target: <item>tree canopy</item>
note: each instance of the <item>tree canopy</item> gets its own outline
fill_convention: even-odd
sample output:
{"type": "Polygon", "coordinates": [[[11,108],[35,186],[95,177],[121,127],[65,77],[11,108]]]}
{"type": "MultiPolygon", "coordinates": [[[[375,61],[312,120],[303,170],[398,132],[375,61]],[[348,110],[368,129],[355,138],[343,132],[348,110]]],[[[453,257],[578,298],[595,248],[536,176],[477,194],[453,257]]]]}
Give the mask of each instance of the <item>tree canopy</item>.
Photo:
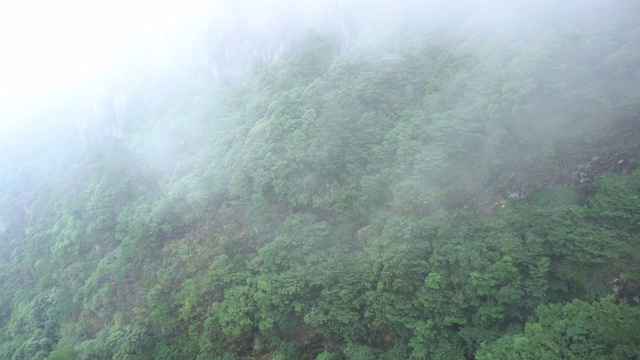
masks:
{"type": "Polygon", "coordinates": [[[304,33],[286,56],[255,60],[242,75],[223,77],[190,62],[182,74],[146,74],[137,82],[114,82],[99,98],[77,97],[75,106],[54,104],[32,116],[93,119],[93,125],[83,130],[70,122],[40,128],[1,144],[0,175],[0,358],[7,359],[526,359],[628,359],[640,357],[640,169],[639,9],[632,1],[617,1],[596,11],[578,6],[530,8],[533,19],[514,30],[474,24],[474,16],[456,28],[452,19],[426,27],[429,16],[418,14],[405,24],[393,26],[371,39],[365,30],[345,48],[345,40],[319,30],[304,33]]]}

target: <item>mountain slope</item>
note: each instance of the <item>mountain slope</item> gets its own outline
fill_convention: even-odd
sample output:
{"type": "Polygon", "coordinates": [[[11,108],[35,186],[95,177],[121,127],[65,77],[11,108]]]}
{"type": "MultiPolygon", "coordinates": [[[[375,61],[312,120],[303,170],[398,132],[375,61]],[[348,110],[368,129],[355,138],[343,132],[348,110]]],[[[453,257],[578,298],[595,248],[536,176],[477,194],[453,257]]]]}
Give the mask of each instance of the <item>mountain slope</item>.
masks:
{"type": "Polygon", "coordinates": [[[31,135],[35,142],[3,142],[0,243],[2,247],[0,299],[1,358],[16,359],[67,358],[90,359],[359,359],[524,357],[544,351],[556,357],[638,356],[638,328],[640,199],[639,140],[640,89],[635,84],[640,73],[637,6],[629,1],[584,8],[579,4],[535,6],[525,3],[505,9],[507,15],[533,15],[517,27],[510,21],[487,25],[502,15],[493,7],[460,10],[426,27],[433,15],[419,13],[404,25],[395,24],[378,37],[350,36],[349,46],[321,28],[303,34],[288,56],[255,60],[247,72],[226,77],[186,61],[188,72],[161,74],[145,70],[137,82],[116,82],[98,95],[44,109],[66,120],[31,135]],[[614,313],[624,326],[606,319],[614,313]],[[80,128],[76,119],[93,119],[80,128]]]}

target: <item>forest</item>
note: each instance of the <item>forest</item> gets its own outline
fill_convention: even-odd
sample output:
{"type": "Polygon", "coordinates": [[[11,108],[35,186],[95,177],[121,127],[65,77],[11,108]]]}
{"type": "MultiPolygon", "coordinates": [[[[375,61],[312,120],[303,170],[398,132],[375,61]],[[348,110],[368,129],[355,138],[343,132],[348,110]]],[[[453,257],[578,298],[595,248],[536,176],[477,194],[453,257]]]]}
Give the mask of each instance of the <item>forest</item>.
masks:
{"type": "Polygon", "coordinates": [[[313,359],[321,360],[416,359],[640,359],[640,3],[632,0],[544,2],[524,1],[434,1],[366,2],[328,0],[321,15],[306,17],[301,5],[258,18],[248,9],[227,8],[234,16],[213,17],[200,33],[175,47],[175,65],[159,69],[146,60],[115,65],[88,86],[52,95],[39,102],[0,115],[22,125],[0,131],[0,359],[166,360],[313,359]]]}

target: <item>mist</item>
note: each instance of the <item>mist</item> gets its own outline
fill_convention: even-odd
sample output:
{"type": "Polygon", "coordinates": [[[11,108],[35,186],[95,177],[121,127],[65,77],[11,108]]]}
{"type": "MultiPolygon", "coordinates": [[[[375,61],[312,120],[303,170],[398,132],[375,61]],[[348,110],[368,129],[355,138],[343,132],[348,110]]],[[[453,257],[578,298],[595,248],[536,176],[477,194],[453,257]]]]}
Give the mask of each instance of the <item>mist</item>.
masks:
{"type": "Polygon", "coordinates": [[[640,222],[640,47],[639,4],[633,1],[518,1],[484,0],[326,1],[247,0],[187,3],[36,4],[3,6],[0,31],[7,55],[0,68],[0,156],[0,359],[480,359],[546,356],[561,358],[633,358],[639,354],[640,255],[637,235],[640,222]]]}

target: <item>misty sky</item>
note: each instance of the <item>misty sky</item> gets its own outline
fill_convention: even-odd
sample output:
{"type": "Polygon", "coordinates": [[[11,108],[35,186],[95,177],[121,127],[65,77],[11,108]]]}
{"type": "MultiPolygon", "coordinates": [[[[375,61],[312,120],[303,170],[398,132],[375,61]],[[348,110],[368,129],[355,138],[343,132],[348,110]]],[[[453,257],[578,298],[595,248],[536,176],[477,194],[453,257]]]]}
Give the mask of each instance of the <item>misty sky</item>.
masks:
{"type": "MultiPolygon", "coordinates": [[[[159,44],[171,27],[196,23],[195,17],[211,13],[214,8],[221,8],[224,1],[214,0],[184,0],[180,1],[154,0],[115,0],[105,1],[61,0],[57,1],[35,0],[9,0],[0,4],[0,44],[2,51],[0,62],[0,106],[15,103],[53,89],[72,84],[92,72],[96,71],[130,43],[143,37],[159,44]]],[[[234,10],[259,18],[266,12],[273,12],[279,8],[283,14],[295,7],[299,13],[304,6],[303,18],[308,19],[336,0],[277,1],[255,0],[256,1],[228,2],[234,10]]],[[[473,3],[480,0],[466,0],[473,3]]]]}
{"type": "MultiPolygon", "coordinates": [[[[189,0],[176,1],[128,0],[93,1],[71,0],[47,1],[43,0],[4,1],[0,5],[0,48],[2,52],[0,59],[0,130],[13,120],[3,110],[24,106],[64,89],[76,87],[89,75],[98,73],[114,63],[115,58],[129,62],[143,56],[142,65],[161,68],[171,61],[171,46],[181,42],[181,32],[176,29],[195,28],[215,17],[221,28],[228,23],[240,22],[236,17],[242,17],[258,42],[268,37],[258,36],[291,23],[297,23],[296,29],[318,25],[330,13],[335,14],[340,3],[345,12],[351,11],[353,24],[362,24],[367,17],[375,19],[369,27],[370,36],[379,36],[385,24],[393,19],[404,21],[403,6],[426,13],[434,20],[444,17],[455,8],[481,15],[475,21],[448,21],[457,24],[456,32],[478,34],[478,21],[493,29],[506,27],[505,33],[515,35],[543,33],[540,27],[523,29],[521,23],[527,22],[513,14],[519,3],[528,3],[543,7],[552,4],[554,8],[575,5],[577,1],[539,3],[514,0],[451,0],[447,1],[427,0],[189,0]],[[371,9],[378,9],[377,16],[372,16],[371,9]]],[[[580,0],[578,10],[605,7],[608,2],[596,0],[580,0]]],[[[530,11],[520,11],[529,21],[530,11]]],[[[176,55],[186,56],[184,51],[176,55]]]]}
{"type": "Polygon", "coordinates": [[[42,93],[70,85],[92,72],[96,71],[130,43],[145,38],[158,42],[169,28],[187,22],[209,10],[213,6],[213,1],[195,0],[172,1],[142,0],[117,0],[101,1],[64,0],[56,1],[32,0],[3,2],[0,6],[0,44],[2,51],[0,62],[0,105],[11,105],[42,93]]]}

